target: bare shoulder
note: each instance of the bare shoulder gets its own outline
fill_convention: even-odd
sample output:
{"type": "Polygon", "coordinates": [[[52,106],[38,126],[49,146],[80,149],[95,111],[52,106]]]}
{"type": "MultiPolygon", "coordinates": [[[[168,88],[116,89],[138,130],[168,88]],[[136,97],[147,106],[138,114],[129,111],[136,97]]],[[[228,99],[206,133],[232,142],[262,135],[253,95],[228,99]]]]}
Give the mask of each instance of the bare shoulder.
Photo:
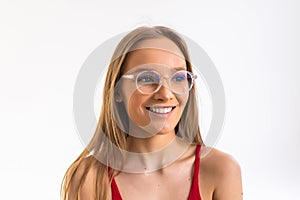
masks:
{"type": "Polygon", "coordinates": [[[240,166],[236,160],[232,156],[217,149],[209,147],[207,147],[203,146],[201,152],[201,164],[207,166],[216,173],[220,175],[224,174],[226,172],[233,172],[240,171],[240,166]]]}
{"type": "Polygon", "coordinates": [[[230,155],[214,148],[206,147],[202,147],[201,154],[201,166],[200,164],[201,171],[205,174],[199,179],[205,179],[208,184],[210,184],[210,187],[213,191],[213,199],[220,199],[224,200],[228,199],[233,200],[238,200],[242,199],[242,184],[241,169],[239,163],[230,155]]]}
{"type": "Polygon", "coordinates": [[[84,158],[79,164],[70,182],[70,188],[68,192],[70,200],[77,199],[78,195],[79,195],[81,199],[94,199],[94,188],[93,183],[95,182],[95,178],[97,173],[97,167],[95,163],[94,159],[91,155],[91,157],[84,158]]]}

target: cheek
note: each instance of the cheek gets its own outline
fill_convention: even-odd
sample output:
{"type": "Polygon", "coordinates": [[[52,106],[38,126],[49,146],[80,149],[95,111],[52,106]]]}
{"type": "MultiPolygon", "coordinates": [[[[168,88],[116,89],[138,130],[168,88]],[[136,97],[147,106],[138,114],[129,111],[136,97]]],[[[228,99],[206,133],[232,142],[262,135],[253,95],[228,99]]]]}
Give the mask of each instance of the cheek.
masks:
{"type": "Polygon", "coordinates": [[[177,100],[178,101],[180,106],[182,108],[182,112],[183,111],[187,103],[189,96],[187,95],[183,95],[185,96],[182,95],[180,96],[176,96],[177,100]]]}
{"type": "Polygon", "coordinates": [[[135,93],[134,91],[130,97],[129,96],[126,103],[127,107],[127,111],[130,118],[130,119],[138,125],[141,126],[145,126],[149,124],[151,120],[149,114],[149,112],[145,109],[144,104],[147,100],[147,98],[146,98],[137,91],[135,91],[135,93]]]}
{"type": "Polygon", "coordinates": [[[133,81],[129,81],[121,79],[119,83],[120,85],[120,87],[121,97],[122,95],[124,102],[126,99],[128,103],[129,98],[134,94],[136,90],[136,86],[134,82],[133,81]]]}

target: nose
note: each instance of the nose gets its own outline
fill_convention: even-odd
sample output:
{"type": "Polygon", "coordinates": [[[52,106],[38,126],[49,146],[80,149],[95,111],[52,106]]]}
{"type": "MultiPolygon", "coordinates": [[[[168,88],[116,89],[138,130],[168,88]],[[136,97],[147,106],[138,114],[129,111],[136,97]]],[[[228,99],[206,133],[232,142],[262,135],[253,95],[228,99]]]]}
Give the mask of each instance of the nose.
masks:
{"type": "Polygon", "coordinates": [[[160,100],[164,101],[173,99],[174,98],[174,94],[169,88],[165,86],[165,84],[163,84],[163,86],[162,84],[160,88],[155,94],[154,92],[154,97],[156,100],[160,100]]]}

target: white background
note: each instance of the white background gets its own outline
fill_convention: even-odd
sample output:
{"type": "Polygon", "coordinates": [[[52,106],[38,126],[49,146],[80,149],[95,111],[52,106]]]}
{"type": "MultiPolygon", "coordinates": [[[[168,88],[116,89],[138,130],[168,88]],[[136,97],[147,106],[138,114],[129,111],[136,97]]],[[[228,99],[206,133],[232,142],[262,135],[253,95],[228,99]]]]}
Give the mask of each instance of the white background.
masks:
{"type": "Polygon", "coordinates": [[[84,60],[97,46],[110,37],[144,24],[153,25],[159,24],[171,27],[196,41],[208,54],[216,65],[224,84],[227,102],[226,122],[220,139],[216,147],[234,156],[241,165],[243,176],[244,199],[297,199],[300,186],[300,105],[300,57],[300,2],[296,0],[269,0],[265,1],[249,0],[176,1],[172,0],[133,1],[59,0],[33,0],[23,1],[12,0],[8,1],[2,0],[0,4],[0,131],[1,135],[0,146],[0,183],[1,199],[58,199],[61,180],[67,168],[83,149],[75,129],[72,111],[72,97],[76,77],[84,60]]]}

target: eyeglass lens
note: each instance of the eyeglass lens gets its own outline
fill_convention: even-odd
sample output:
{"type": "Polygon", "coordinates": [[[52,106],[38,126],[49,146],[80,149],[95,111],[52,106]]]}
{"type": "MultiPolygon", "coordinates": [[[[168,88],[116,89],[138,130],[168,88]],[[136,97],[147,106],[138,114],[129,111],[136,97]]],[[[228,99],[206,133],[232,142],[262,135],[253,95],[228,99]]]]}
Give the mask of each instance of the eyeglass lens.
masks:
{"type": "MultiPolygon", "coordinates": [[[[145,71],[140,73],[139,73],[137,77],[136,82],[138,89],[143,93],[150,94],[156,92],[162,83],[162,79],[161,75],[157,72],[153,71],[145,71]]],[[[176,93],[184,93],[188,92],[191,88],[193,83],[193,78],[191,74],[187,71],[178,71],[173,74],[168,80],[168,85],[172,91],[173,90],[176,93]]]]}

